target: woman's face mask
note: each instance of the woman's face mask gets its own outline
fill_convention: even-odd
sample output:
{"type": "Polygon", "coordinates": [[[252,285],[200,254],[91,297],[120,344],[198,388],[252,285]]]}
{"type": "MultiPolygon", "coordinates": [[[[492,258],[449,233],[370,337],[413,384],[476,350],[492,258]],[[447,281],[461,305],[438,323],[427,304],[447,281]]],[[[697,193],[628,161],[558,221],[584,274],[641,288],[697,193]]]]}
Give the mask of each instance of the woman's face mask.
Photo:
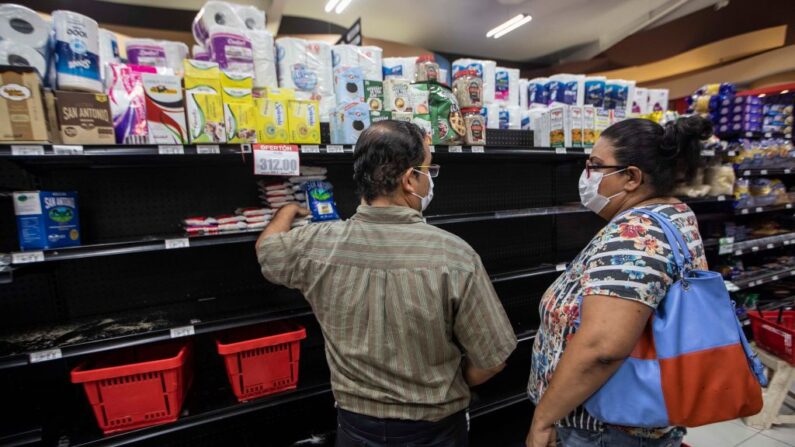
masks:
{"type": "Polygon", "coordinates": [[[582,205],[597,214],[605,208],[611,199],[623,193],[623,190],[608,197],[599,194],[599,188],[602,178],[625,171],[627,167],[608,174],[604,174],[595,170],[591,169],[590,173],[586,168],[582,173],[579,180],[579,192],[582,205]]]}

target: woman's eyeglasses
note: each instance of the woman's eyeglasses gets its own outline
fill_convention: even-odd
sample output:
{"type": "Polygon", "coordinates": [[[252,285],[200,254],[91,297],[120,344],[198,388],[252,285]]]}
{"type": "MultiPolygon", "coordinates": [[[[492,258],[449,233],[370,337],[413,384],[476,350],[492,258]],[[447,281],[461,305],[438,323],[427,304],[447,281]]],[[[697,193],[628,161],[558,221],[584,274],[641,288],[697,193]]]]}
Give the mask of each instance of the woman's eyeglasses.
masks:
{"type": "Polygon", "coordinates": [[[629,166],[621,165],[605,165],[593,164],[589,161],[587,161],[585,167],[586,174],[587,178],[591,178],[591,171],[598,171],[604,169],[625,169],[629,166]]]}

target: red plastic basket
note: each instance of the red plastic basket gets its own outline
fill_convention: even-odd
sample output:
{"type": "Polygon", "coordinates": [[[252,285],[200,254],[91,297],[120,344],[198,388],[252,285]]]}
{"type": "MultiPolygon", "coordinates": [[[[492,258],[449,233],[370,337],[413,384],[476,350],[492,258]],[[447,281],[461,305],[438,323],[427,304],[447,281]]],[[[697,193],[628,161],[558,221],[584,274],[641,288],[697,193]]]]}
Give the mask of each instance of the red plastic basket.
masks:
{"type": "Polygon", "coordinates": [[[141,346],[112,352],[80,364],[71,373],[71,383],[82,383],[89,401],[92,406],[99,426],[105,434],[113,433],[176,421],[178,417],[188,388],[192,379],[192,371],[189,365],[191,354],[190,343],[171,343],[141,346]]]}
{"type": "Polygon", "coordinates": [[[235,395],[240,402],[283,391],[297,388],[300,352],[300,340],[306,338],[306,330],[301,326],[280,322],[243,328],[222,334],[216,341],[219,354],[223,355],[229,380],[235,395]]]}
{"type": "Polygon", "coordinates": [[[779,311],[764,311],[760,313],[756,311],[749,311],[748,314],[751,320],[754,339],[758,346],[792,364],[795,365],[795,352],[793,349],[793,338],[795,338],[795,310],[790,310],[781,312],[781,319],[779,324],[779,311]]]}

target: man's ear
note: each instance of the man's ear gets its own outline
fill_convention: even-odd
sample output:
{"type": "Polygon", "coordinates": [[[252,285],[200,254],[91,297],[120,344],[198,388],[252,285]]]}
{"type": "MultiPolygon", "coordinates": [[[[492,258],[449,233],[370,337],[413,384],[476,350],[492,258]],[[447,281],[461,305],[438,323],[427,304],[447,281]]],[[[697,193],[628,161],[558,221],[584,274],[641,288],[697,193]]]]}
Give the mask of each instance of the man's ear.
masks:
{"type": "Polygon", "coordinates": [[[401,187],[404,193],[407,194],[415,193],[416,191],[414,185],[415,174],[413,168],[409,168],[403,175],[401,178],[401,187]]]}

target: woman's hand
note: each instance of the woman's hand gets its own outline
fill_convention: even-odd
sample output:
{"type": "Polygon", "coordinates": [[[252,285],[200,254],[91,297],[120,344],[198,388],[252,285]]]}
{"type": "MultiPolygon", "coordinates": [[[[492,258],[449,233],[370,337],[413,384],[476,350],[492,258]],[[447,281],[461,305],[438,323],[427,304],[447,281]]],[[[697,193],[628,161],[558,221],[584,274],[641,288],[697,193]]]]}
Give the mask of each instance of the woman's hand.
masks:
{"type": "Polygon", "coordinates": [[[553,424],[546,424],[540,423],[534,418],[530,430],[526,439],[526,447],[554,447],[556,444],[556,432],[553,424]]]}

